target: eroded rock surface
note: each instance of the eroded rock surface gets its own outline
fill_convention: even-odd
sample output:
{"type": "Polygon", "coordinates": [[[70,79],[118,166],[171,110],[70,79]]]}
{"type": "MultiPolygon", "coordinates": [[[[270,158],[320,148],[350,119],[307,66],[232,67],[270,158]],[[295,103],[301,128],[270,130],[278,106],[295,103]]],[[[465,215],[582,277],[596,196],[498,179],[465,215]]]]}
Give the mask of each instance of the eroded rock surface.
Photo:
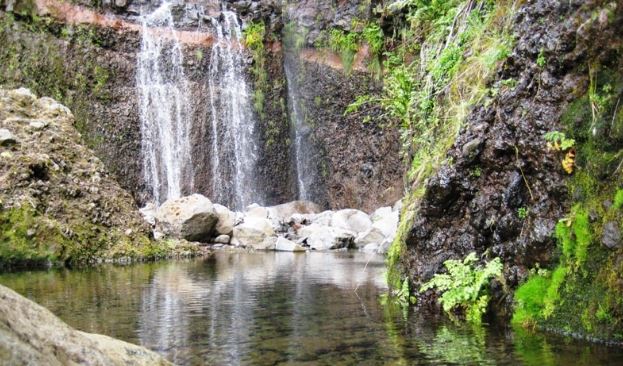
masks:
{"type": "Polygon", "coordinates": [[[102,335],[82,332],[72,328],[58,318],[48,310],[5,287],[0,285],[0,363],[13,366],[28,365],[78,365],[107,366],[112,365],[119,366],[130,365],[139,366],[143,365],[147,366],[172,365],[167,361],[157,354],[142,347],[102,335]]]}

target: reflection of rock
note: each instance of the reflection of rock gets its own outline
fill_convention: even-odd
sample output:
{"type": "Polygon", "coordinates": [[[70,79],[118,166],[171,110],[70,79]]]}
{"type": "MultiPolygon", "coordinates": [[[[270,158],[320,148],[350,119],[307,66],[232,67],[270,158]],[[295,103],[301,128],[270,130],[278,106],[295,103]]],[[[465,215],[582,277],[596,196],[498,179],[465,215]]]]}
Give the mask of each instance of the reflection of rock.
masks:
{"type": "Polygon", "coordinates": [[[178,199],[169,200],[160,206],[156,214],[156,231],[161,232],[168,236],[176,238],[181,238],[192,241],[208,242],[211,236],[218,219],[218,217],[210,200],[199,194],[192,195],[178,199]]]}
{"type": "Polygon", "coordinates": [[[93,365],[167,365],[171,364],[158,355],[144,348],[102,335],[85,333],[73,329],[59,319],[46,309],[23,297],[4,286],[0,286],[0,363],[11,365],[66,365],[70,364],[93,365]]]}

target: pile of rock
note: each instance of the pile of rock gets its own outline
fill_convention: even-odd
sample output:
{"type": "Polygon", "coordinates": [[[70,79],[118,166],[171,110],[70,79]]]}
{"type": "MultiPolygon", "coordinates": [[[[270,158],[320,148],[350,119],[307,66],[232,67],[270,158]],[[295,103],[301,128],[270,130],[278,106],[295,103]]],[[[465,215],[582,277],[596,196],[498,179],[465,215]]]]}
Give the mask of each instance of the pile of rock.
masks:
{"type": "Polygon", "coordinates": [[[234,212],[221,205],[214,204],[207,198],[199,194],[167,201],[158,208],[152,205],[141,210],[145,218],[153,227],[155,237],[159,239],[167,237],[222,246],[227,245],[263,250],[289,251],[293,252],[312,250],[360,249],[369,252],[386,253],[396,234],[399,218],[400,206],[378,208],[371,216],[357,209],[346,209],[335,211],[322,211],[318,205],[308,201],[295,201],[276,206],[264,207],[254,204],[247,207],[244,212],[234,212]]]}

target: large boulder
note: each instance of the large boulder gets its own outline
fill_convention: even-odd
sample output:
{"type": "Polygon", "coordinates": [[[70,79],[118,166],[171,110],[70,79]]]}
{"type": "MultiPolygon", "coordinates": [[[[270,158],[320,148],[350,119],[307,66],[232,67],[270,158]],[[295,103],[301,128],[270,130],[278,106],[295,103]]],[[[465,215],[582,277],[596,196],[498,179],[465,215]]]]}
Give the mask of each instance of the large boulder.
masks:
{"type": "Polygon", "coordinates": [[[396,234],[399,221],[399,211],[393,211],[388,208],[380,209],[375,212],[372,217],[373,223],[372,227],[377,229],[383,233],[387,237],[393,238],[396,234]]]}
{"type": "Polygon", "coordinates": [[[0,285],[0,364],[11,365],[105,365],[170,365],[170,363],[155,353],[144,348],[102,335],[86,333],[75,330],[59,319],[48,310],[5,287],[0,285]]]}
{"type": "Polygon", "coordinates": [[[300,228],[297,235],[313,250],[329,250],[346,248],[350,248],[354,246],[355,233],[342,229],[313,223],[313,224],[300,228]]]}
{"type": "Polygon", "coordinates": [[[222,235],[231,235],[235,222],[236,217],[235,213],[231,211],[226,207],[218,204],[214,204],[213,206],[215,213],[218,218],[215,228],[217,234],[222,235]]]}
{"type": "Polygon", "coordinates": [[[264,219],[269,217],[268,210],[266,207],[260,206],[257,204],[254,204],[247,206],[245,212],[244,211],[244,216],[249,217],[259,218],[263,218],[264,219]]]}
{"type": "Polygon", "coordinates": [[[308,217],[311,222],[319,225],[326,226],[330,226],[334,211],[327,210],[315,215],[309,215],[308,217]]]}
{"type": "Polygon", "coordinates": [[[243,222],[233,228],[233,236],[232,243],[238,245],[249,247],[260,250],[274,249],[275,233],[270,221],[268,219],[254,216],[246,216],[243,222]]]}
{"type": "Polygon", "coordinates": [[[294,215],[316,214],[320,212],[321,208],[314,203],[309,201],[300,200],[298,201],[294,201],[279,205],[267,207],[268,215],[273,222],[278,221],[282,222],[287,221],[294,215]]]}
{"type": "Polygon", "coordinates": [[[340,229],[351,231],[357,233],[365,232],[367,230],[372,226],[372,222],[367,214],[362,211],[353,209],[344,209],[336,212],[332,215],[331,220],[330,226],[340,229]]]}
{"type": "Polygon", "coordinates": [[[386,239],[386,235],[378,228],[372,227],[364,232],[360,233],[355,239],[354,243],[357,248],[362,248],[370,244],[379,245],[386,239]]]}
{"type": "Polygon", "coordinates": [[[193,195],[177,199],[167,200],[158,210],[156,216],[156,231],[170,237],[184,239],[190,241],[205,242],[209,242],[213,235],[214,229],[218,221],[218,217],[210,200],[204,196],[199,194],[193,194],[193,195]]]}

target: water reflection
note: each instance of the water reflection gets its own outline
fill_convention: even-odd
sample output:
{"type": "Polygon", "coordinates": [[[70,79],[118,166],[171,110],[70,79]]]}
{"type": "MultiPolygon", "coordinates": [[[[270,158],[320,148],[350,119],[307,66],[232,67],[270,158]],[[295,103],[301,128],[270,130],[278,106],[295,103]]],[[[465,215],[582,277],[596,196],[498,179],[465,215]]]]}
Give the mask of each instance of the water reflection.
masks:
{"type": "Polygon", "coordinates": [[[622,350],[570,342],[563,339],[510,330],[500,326],[478,327],[454,324],[439,316],[411,312],[405,317],[400,307],[380,304],[379,295],[385,290],[383,258],[363,253],[220,253],[210,259],[120,267],[104,267],[82,271],[60,271],[0,275],[0,282],[37,301],[78,329],[106,334],[146,346],[165,355],[173,362],[184,365],[219,364],[267,365],[348,364],[356,365],[485,364],[567,365],[572,364],[623,364],[622,350]]]}

